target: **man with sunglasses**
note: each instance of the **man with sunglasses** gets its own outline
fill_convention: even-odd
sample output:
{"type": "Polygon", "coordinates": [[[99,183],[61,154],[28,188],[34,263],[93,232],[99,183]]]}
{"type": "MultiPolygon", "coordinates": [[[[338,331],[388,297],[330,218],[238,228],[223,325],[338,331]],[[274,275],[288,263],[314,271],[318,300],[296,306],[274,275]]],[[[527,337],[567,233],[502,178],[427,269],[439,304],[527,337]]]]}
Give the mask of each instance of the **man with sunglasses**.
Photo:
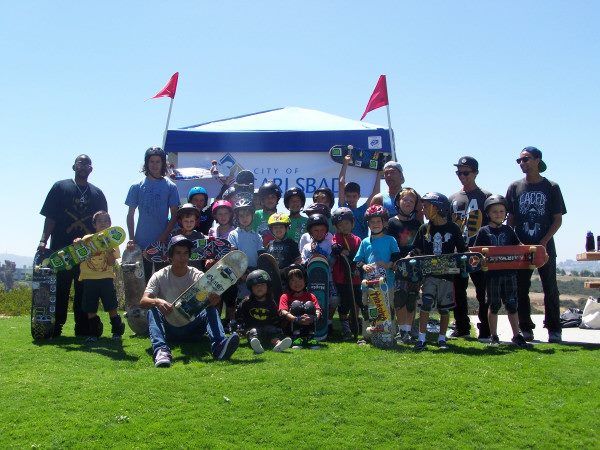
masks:
{"type": "MultiPolygon", "coordinates": [[[[40,212],[45,218],[42,236],[38,245],[38,251],[44,250],[50,237],[51,241],[49,251],[53,252],[73,243],[73,240],[95,232],[92,220],[94,213],[100,210],[108,211],[106,198],[100,189],[88,182],[88,178],[93,169],[91,158],[83,153],[76,158],[72,168],[75,173],[74,178],[59,181],[54,184],[48,194],[40,212]]],[[[82,283],[79,279],[79,265],[71,269],[57,272],[56,297],[56,319],[53,337],[59,337],[66,322],[70,289],[74,283],[74,298],[73,305],[76,336],[88,336],[88,322],[87,313],[82,311],[82,283]]]]}
{"type": "MultiPolygon", "coordinates": [[[[548,329],[549,343],[560,343],[562,339],[562,329],[560,320],[559,295],[556,278],[556,250],[553,237],[562,224],[562,216],[567,212],[559,185],[540,175],[547,167],[542,158],[542,152],[535,147],[526,147],[521,152],[517,162],[526,178],[514,182],[509,186],[506,197],[508,206],[508,224],[513,226],[518,237],[523,244],[536,244],[545,246],[550,260],[538,270],[544,293],[544,303],[545,313],[544,326],[548,329]]],[[[517,287],[519,326],[525,339],[529,341],[533,340],[533,330],[535,326],[532,321],[529,292],[533,270],[519,270],[517,276],[517,287]]]]}
{"type": "MultiPolygon", "coordinates": [[[[462,156],[454,166],[457,168],[456,174],[462,186],[461,190],[448,197],[452,207],[452,218],[461,228],[467,246],[473,246],[478,229],[490,222],[484,212],[484,203],[491,193],[478,187],[476,180],[478,173],[478,161],[470,156],[462,156]]],[[[456,305],[454,309],[455,329],[451,335],[453,337],[469,337],[471,325],[468,314],[467,289],[468,285],[468,279],[458,275],[454,280],[455,300],[456,305]]],[[[490,332],[487,314],[488,310],[485,299],[485,275],[481,272],[475,272],[470,274],[471,279],[475,287],[476,295],[479,304],[478,315],[480,321],[477,325],[479,330],[478,339],[483,340],[490,339],[490,332]]]]}

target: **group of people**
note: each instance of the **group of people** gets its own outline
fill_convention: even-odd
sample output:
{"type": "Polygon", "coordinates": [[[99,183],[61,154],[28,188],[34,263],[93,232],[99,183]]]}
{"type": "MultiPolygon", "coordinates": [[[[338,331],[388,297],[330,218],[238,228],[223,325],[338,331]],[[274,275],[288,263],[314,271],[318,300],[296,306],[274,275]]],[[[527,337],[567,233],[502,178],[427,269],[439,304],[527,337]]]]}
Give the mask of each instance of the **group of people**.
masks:
{"type": "MultiPolygon", "coordinates": [[[[186,203],[180,206],[176,185],[167,176],[166,154],[157,146],[146,150],[143,167],[144,179],[130,187],[125,203],[128,207],[127,226],[130,238],[126,246],[144,248],[156,241],[168,242],[169,265],[144,261],[147,286],[140,305],[148,310],[149,334],[156,366],[171,366],[170,342],[182,339],[198,339],[208,333],[214,358],[229,359],[239,345],[238,330],[243,329],[254,352],[262,353],[266,347],[278,352],[290,347],[316,349],[315,324],[321,317],[328,319],[330,335],[335,312],[339,313],[341,339],[353,339],[349,317],[365,312],[360,289],[361,279],[384,276],[398,325],[397,343],[412,344],[417,352],[426,349],[426,329],[430,311],[436,306],[441,316],[437,345],[445,350],[450,311],[454,311],[455,329],[449,336],[457,338],[471,335],[466,292],[469,280],[458,276],[427,276],[420,284],[395,279],[395,261],[409,255],[437,255],[467,251],[473,245],[539,244],[546,247],[550,260],[538,270],[544,291],[545,322],[550,342],[561,342],[559,295],[556,280],[556,252],[553,239],[566,210],[559,186],[540,175],[547,168],[539,148],[525,147],[516,161],[526,177],[511,184],[504,196],[482,190],[475,182],[480,169],[476,159],[467,155],[454,164],[462,189],[448,197],[436,191],[422,195],[405,186],[402,165],[392,160],[382,168],[387,191],[379,193],[379,175],[366,202],[359,205],[362,187],[346,178],[349,156],[340,170],[338,199],[329,188],[315,189],[309,206],[304,192],[296,186],[283,193],[277,184],[269,180],[257,189],[261,209],[255,210],[254,201],[224,188],[212,203],[202,185],[190,189],[186,203]],[[242,251],[248,256],[248,270],[237,284],[221,295],[209,295],[209,306],[186,327],[173,327],[166,320],[175,299],[214,264],[214,260],[189,261],[192,251],[206,236],[230,241],[231,247],[242,251]],[[315,295],[307,291],[306,264],[316,254],[330,261],[332,279],[328,311],[323,311],[315,295]],[[268,252],[277,260],[285,292],[278,298],[273,297],[273,281],[266,272],[256,269],[258,254],[268,252]],[[420,307],[418,333],[412,330],[417,303],[420,307]],[[342,256],[351,261],[351,281],[342,265],[342,256]],[[466,226],[474,211],[480,212],[475,228],[466,226]],[[287,212],[276,212],[281,197],[287,212]],[[137,226],[134,218],[138,209],[137,226]]],[[[50,250],[56,250],[111,225],[104,193],[87,181],[93,166],[88,155],[79,155],[72,166],[76,177],[54,183],[40,212],[46,217],[39,247],[44,249],[51,235],[50,250]]],[[[102,335],[102,324],[97,314],[99,299],[109,314],[114,339],[123,335],[124,325],[118,314],[112,264],[119,255],[118,250],[98,254],[91,262],[57,274],[57,289],[55,337],[60,336],[66,319],[70,286],[74,283],[75,336],[95,337],[102,335]]],[[[523,348],[534,338],[528,297],[532,270],[471,273],[479,306],[479,339],[498,345],[497,314],[503,301],[513,330],[512,343],[523,348]]]]}

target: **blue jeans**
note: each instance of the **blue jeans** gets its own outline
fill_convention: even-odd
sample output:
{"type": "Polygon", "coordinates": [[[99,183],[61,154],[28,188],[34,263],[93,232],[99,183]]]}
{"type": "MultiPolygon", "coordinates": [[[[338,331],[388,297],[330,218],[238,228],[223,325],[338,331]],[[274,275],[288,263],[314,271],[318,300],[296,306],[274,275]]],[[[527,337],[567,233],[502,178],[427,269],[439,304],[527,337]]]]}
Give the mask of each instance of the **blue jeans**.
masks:
{"type": "Polygon", "coordinates": [[[176,327],[169,324],[156,306],[147,311],[147,315],[149,326],[149,334],[154,356],[159,348],[169,349],[168,342],[198,342],[207,333],[211,343],[211,351],[214,353],[216,346],[226,338],[220,318],[218,310],[214,307],[210,306],[199,313],[197,317],[190,323],[182,327],[176,327]]]}

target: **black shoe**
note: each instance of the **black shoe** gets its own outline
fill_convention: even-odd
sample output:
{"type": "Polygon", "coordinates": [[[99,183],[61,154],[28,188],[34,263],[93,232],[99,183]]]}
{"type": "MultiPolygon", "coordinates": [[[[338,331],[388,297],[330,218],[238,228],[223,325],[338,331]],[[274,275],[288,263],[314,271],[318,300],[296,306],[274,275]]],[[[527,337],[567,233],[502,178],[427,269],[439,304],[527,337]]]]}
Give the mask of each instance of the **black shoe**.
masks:
{"type": "Polygon", "coordinates": [[[531,344],[529,344],[521,334],[517,334],[519,335],[514,336],[511,340],[514,345],[520,348],[531,348],[531,344]]]}
{"type": "Polygon", "coordinates": [[[52,334],[52,338],[58,338],[62,335],[62,331],[63,325],[61,324],[55,324],[54,329],[52,334]]]}
{"type": "Polygon", "coordinates": [[[443,340],[438,340],[438,348],[441,350],[447,350],[448,348],[448,346],[446,341],[445,339],[443,340]]]}
{"type": "Polygon", "coordinates": [[[455,329],[450,335],[451,338],[457,338],[470,337],[470,330],[463,330],[455,329]]]}
{"type": "Polygon", "coordinates": [[[426,349],[426,345],[425,341],[422,341],[418,340],[415,345],[414,347],[414,351],[416,352],[420,352],[426,349]]]}
{"type": "Polygon", "coordinates": [[[491,346],[498,346],[500,343],[499,337],[496,335],[492,335],[490,339],[489,344],[491,346]]]}

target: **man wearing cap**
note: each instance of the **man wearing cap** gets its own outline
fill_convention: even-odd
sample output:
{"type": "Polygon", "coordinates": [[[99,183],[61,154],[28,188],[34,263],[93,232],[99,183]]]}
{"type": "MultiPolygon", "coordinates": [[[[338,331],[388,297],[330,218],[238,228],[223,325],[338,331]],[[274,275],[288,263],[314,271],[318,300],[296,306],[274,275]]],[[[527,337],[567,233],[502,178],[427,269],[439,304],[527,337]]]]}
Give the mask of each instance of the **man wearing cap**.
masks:
{"type": "Polygon", "coordinates": [[[396,194],[402,190],[402,185],[405,181],[402,167],[397,161],[389,161],[384,165],[383,172],[385,182],[388,187],[388,193],[383,192],[375,195],[369,205],[382,205],[388,212],[390,218],[398,214],[394,201],[396,194]]]}
{"type": "MultiPolygon", "coordinates": [[[[509,186],[506,197],[509,212],[508,223],[513,227],[522,244],[539,244],[545,247],[549,256],[548,262],[538,270],[544,293],[544,304],[545,312],[544,325],[548,332],[548,342],[557,343],[562,342],[562,329],[560,320],[559,295],[556,278],[556,250],[553,237],[562,224],[562,216],[567,212],[559,185],[540,175],[547,167],[542,158],[542,152],[535,147],[526,147],[521,152],[517,162],[526,178],[514,182],[509,186]]],[[[533,270],[520,270],[517,274],[517,287],[519,326],[525,339],[529,341],[533,340],[533,330],[535,326],[531,319],[529,292],[533,270]]]]}
{"type": "Polygon", "coordinates": [[[169,367],[172,362],[171,350],[168,342],[179,341],[198,341],[207,333],[211,343],[211,351],[214,358],[220,360],[229,359],[239,345],[239,336],[233,332],[229,338],[225,336],[217,307],[221,298],[213,292],[206,297],[211,304],[205,309],[190,323],[181,327],[176,327],[168,323],[165,318],[173,311],[173,303],[186,289],[199,280],[203,273],[198,269],[188,266],[190,254],[194,245],[192,241],[181,235],[171,237],[168,248],[168,253],[172,264],[159,270],[153,274],[148,283],[140,303],[140,307],[148,309],[149,334],[153,351],[154,363],[156,367],[169,367]]]}
{"type": "MultiPolygon", "coordinates": [[[[456,174],[462,186],[461,190],[449,197],[452,207],[452,219],[462,230],[467,246],[473,246],[478,230],[489,221],[484,212],[484,202],[492,193],[479,188],[476,183],[476,178],[478,174],[478,161],[470,156],[462,156],[455,165],[456,169],[456,174]]],[[[454,280],[455,298],[456,305],[454,310],[455,322],[455,329],[451,336],[456,337],[470,336],[470,321],[468,315],[467,293],[468,279],[458,275],[454,280]]],[[[490,339],[490,332],[487,314],[488,310],[485,299],[485,275],[481,272],[473,272],[470,276],[476,291],[476,295],[479,305],[478,313],[479,321],[478,326],[479,332],[478,339],[483,340],[490,339]]]]}

